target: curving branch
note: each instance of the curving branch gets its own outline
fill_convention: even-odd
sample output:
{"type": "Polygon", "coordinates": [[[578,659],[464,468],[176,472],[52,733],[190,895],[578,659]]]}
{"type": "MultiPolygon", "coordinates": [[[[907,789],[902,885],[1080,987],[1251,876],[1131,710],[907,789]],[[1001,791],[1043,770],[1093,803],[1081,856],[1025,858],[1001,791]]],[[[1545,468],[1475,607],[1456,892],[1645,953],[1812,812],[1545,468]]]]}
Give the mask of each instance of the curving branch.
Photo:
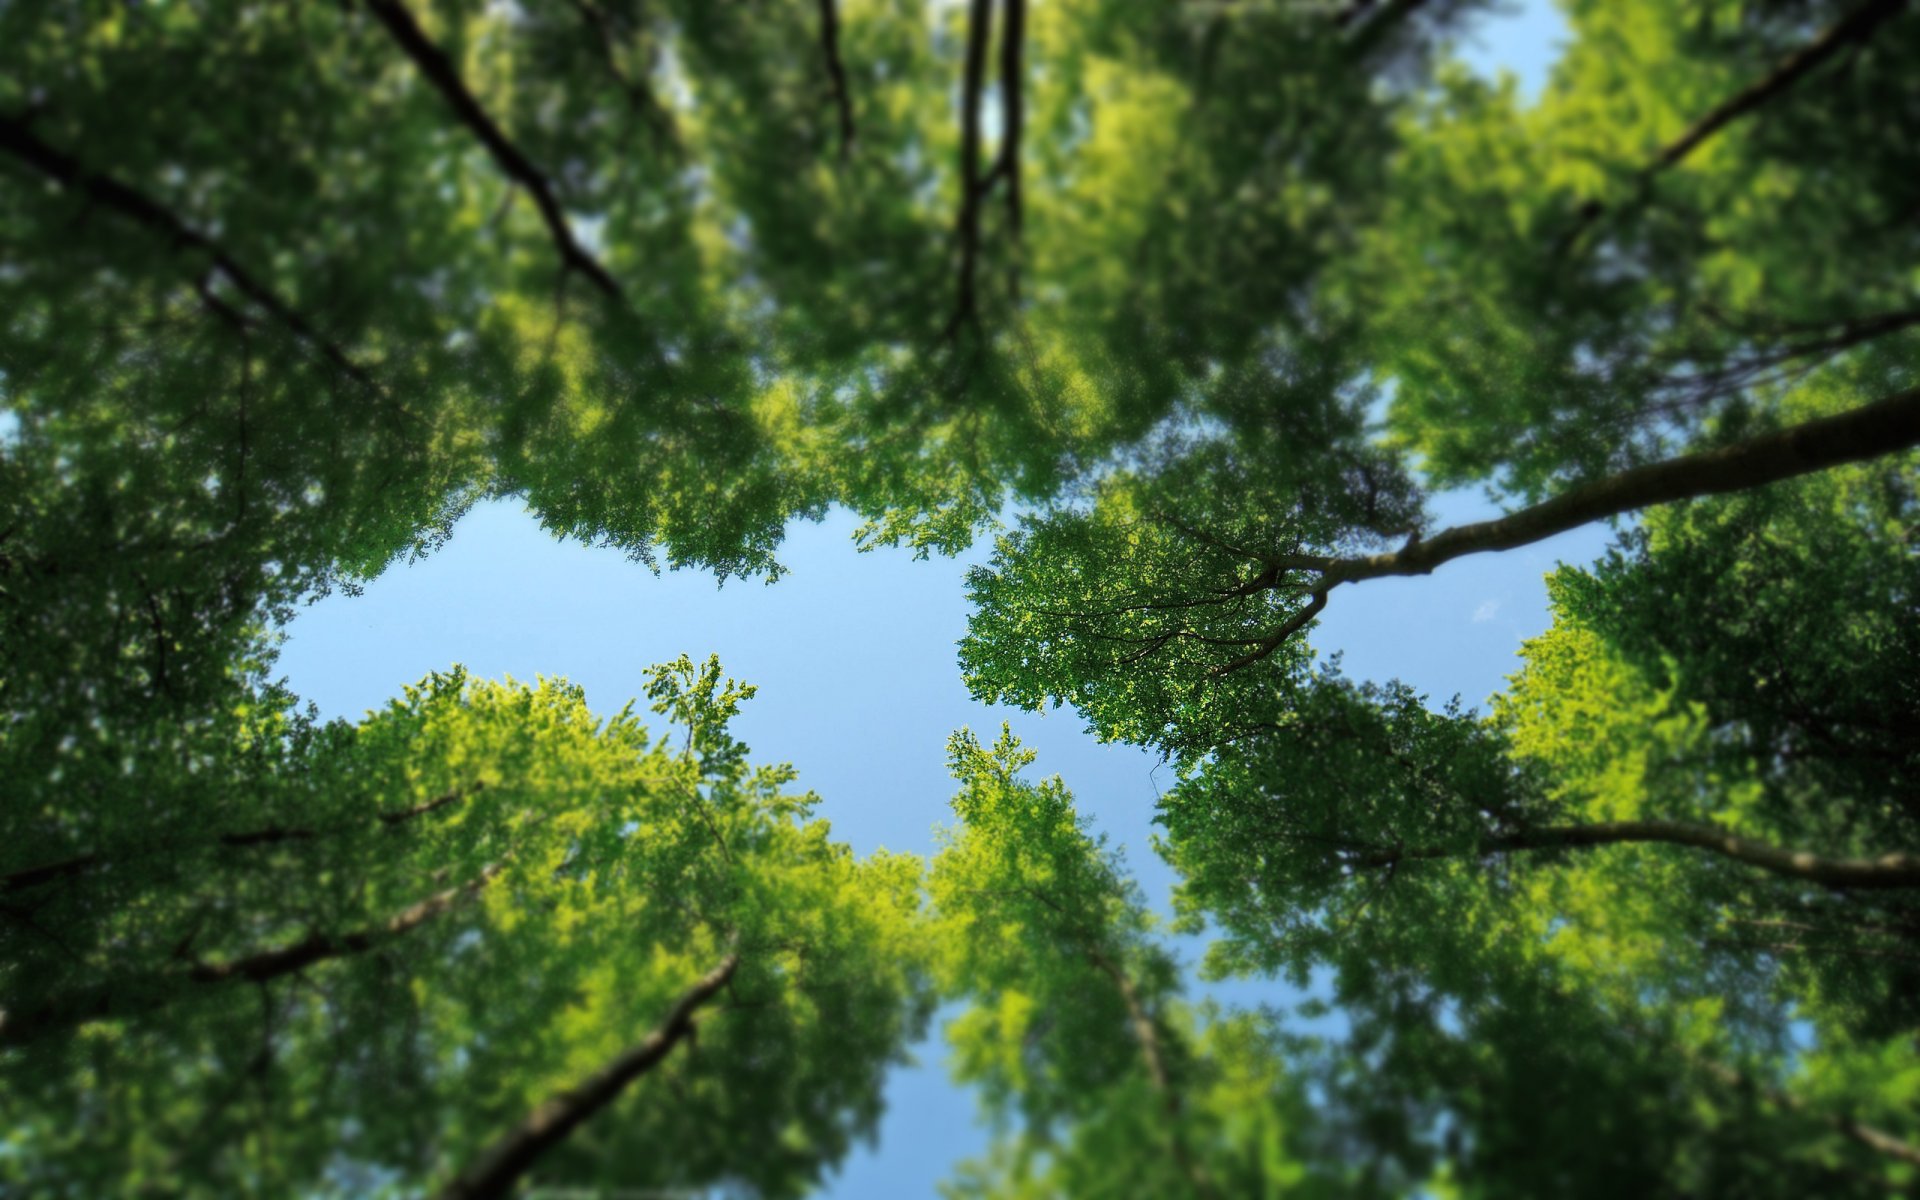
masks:
{"type": "Polygon", "coordinates": [[[297,941],[222,962],[196,962],[182,970],[158,972],[144,979],[126,979],[62,994],[25,1013],[0,1010],[0,1048],[23,1045],[60,1030],[99,1021],[136,1017],[166,1006],[176,985],[215,985],[237,981],[261,983],[295,973],[322,961],[363,953],[414,930],[485,888],[503,869],[498,863],[485,867],[475,879],[417,902],[379,924],[339,934],[314,933],[297,941]]]}
{"type": "Polygon", "coordinates": [[[839,157],[843,163],[850,159],[856,135],[855,122],[847,75],[840,51],[839,36],[840,24],[836,0],[818,0],[820,16],[820,40],[830,85],[830,91],[838,113],[840,138],[839,157]]]}
{"type": "Polygon", "coordinates": [[[646,1037],[573,1086],[547,1099],[487,1148],[438,1194],[438,1200],[505,1200],[540,1157],[566,1139],[575,1128],[613,1102],[632,1083],[665,1059],[680,1042],[694,1035],[696,1013],[729,983],[741,959],[734,952],[682,994],[669,1010],[664,1020],[646,1037]]]}
{"type": "Polygon", "coordinates": [[[1804,851],[1788,849],[1733,834],[1715,826],[1663,820],[1643,820],[1542,827],[1483,839],[1471,846],[1399,848],[1356,853],[1341,859],[1341,865],[1356,872],[1391,867],[1414,861],[1476,858],[1534,851],[1588,849],[1607,845],[1656,843],[1692,848],[1802,882],[1843,890],[1920,889],[1920,854],[1900,850],[1871,858],[1832,859],[1804,851]]]}
{"type": "Polygon", "coordinates": [[[1427,574],[1448,561],[1471,554],[1517,548],[1585,525],[1655,505],[1746,490],[1849,463],[1868,460],[1920,445],[1920,387],[1836,415],[1825,417],[1714,449],[1626,470],[1497,519],[1455,527],[1395,552],[1348,559],[1324,560],[1321,588],[1380,577],[1427,574]]]}
{"type": "Polygon", "coordinates": [[[506,136],[464,82],[452,61],[429,39],[400,0],[365,0],[366,4],[424,76],[438,90],[461,122],[484,144],[502,171],[532,196],[561,258],[563,272],[578,271],[606,296],[619,301],[623,293],[604,267],[579,243],[558,200],[552,182],[506,136]]]}
{"type": "MultiPolygon", "coordinates": [[[[1908,0],[1866,0],[1808,43],[1783,59],[1767,74],[1709,111],[1635,173],[1635,182],[1643,191],[1657,175],[1687,159],[1699,146],[1736,121],[1756,111],[1794,88],[1798,83],[1848,45],[1867,41],[1883,24],[1906,9],[1908,0]]],[[[1581,207],[1572,230],[1563,237],[1561,246],[1568,247],[1608,210],[1605,204],[1596,199],[1581,207]]]]}
{"type": "Polygon", "coordinates": [[[1873,459],[1920,445],[1920,387],[1841,413],[1713,449],[1623,471],[1500,518],[1454,527],[1425,540],[1414,539],[1397,551],[1350,558],[1300,554],[1263,558],[1263,571],[1236,591],[1291,590],[1310,595],[1309,604],[1220,671],[1236,670],[1268,656],[1322,609],[1328,592],[1339,585],[1386,577],[1425,575],[1455,558],[1524,546],[1582,526],[1660,504],[1747,490],[1849,463],[1873,459]],[[1302,584],[1293,577],[1302,572],[1312,577],[1302,584]]]}
{"type": "MultiPolygon", "coordinates": [[[[56,149],[34,134],[24,119],[0,115],[0,148],[56,182],[160,235],[176,249],[197,252],[207,259],[210,271],[225,277],[231,286],[298,339],[314,348],[323,358],[358,383],[372,388],[371,376],[268,285],[239,264],[225,248],[150,197],[115,178],[88,170],[74,157],[56,149]]],[[[211,310],[224,320],[244,326],[246,319],[210,292],[203,274],[195,285],[211,310]]]]}

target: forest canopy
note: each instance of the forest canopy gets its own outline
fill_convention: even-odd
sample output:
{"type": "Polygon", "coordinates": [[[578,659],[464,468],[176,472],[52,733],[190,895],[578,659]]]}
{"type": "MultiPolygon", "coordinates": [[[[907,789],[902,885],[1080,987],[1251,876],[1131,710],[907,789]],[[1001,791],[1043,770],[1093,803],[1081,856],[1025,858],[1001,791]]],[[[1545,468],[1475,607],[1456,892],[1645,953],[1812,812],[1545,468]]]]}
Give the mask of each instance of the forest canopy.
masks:
{"type": "Polygon", "coordinates": [[[1459,49],[1497,9],[1483,0],[338,0],[13,0],[0,6],[0,1144],[0,1189],[25,1195],[511,1196],[533,1188],[797,1197],[818,1189],[882,1116],[886,1074],[936,1020],[995,1137],[946,1187],[954,1197],[1889,1196],[1920,1188],[1920,77],[1920,17],[1905,0],[1562,0],[1566,39],[1539,94],[1468,70],[1459,49]],[[522,501],[551,534],[726,580],[779,580],[785,531],[841,507],[860,516],[860,545],[947,556],[983,544],[958,669],[977,700],[1073,711],[1097,736],[1160,754],[1174,776],[1156,815],[1176,894],[1147,896],[1074,798],[1012,735],[953,737],[954,820],[932,856],[852,852],[787,766],[757,765],[732,725],[754,688],[691,656],[656,667],[626,710],[594,714],[578,687],[435,673],[359,721],[323,720],[276,673],[276,646],[299,606],[435,552],[486,498],[522,501]],[[1552,617],[1485,711],[1346,672],[1316,649],[1316,620],[1356,589],[1611,522],[1612,549],[1549,577],[1552,617]],[[1291,980],[1339,1025],[1199,997],[1179,938],[1205,939],[1204,980],[1291,980]],[[1468,487],[1499,515],[1449,527],[1435,498],[1468,487]]]}

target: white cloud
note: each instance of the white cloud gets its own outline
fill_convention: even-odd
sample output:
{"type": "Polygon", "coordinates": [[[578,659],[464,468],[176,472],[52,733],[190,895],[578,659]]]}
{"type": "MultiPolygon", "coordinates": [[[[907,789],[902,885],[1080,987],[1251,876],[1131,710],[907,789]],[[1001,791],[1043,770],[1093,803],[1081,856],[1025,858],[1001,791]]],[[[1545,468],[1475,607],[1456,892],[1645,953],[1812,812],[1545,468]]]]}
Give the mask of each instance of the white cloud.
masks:
{"type": "Polygon", "coordinates": [[[1486,622],[1494,618],[1501,606],[1501,602],[1497,599],[1487,599],[1474,612],[1471,619],[1476,623],[1486,622]]]}

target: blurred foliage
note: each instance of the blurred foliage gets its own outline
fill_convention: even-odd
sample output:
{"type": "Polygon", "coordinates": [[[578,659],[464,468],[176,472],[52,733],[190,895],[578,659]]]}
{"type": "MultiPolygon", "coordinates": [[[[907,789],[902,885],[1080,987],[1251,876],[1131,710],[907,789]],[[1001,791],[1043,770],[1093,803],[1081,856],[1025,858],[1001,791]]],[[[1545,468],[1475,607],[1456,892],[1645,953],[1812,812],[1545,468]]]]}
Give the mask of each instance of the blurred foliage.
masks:
{"type": "Polygon", "coordinates": [[[521,0],[17,0],[0,6],[0,1063],[9,1132],[0,1177],[25,1194],[413,1194],[448,1182],[509,1125],[642,1038],[731,954],[740,965],[664,1059],[536,1165],[543,1184],[805,1192],[878,1120],[881,1076],[942,996],[958,1005],[955,1067],[998,1123],[994,1150],[953,1182],[954,1195],[1888,1195],[1916,1186],[1919,961],[1920,609],[1913,409],[1920,330],[1920,19],[1900,0],[1566,0],[1567,38],[1540,96],[1469,73],[1454,53],[1496,6],[1471,0],[970,0],[521,0]],[[775,580],[783,530],[842,504],[863,517],[862,543],[949,554],[995,533],[960,665],[979,699],[1076,708],[1098,736],[1156,748],[1176,766],[1162,849],[1182,874],[1176,930],[1164,928],[1057,782],[1028,783],[1017,744],[955,739],[959,823],[932,864],[836,846],[784,769],[753,768],[725,724],[750,691],[686,660],[657,671],[647,695],[686,739],[655,741],[628,711],[602,721],[572,688],[434,676],[358,724],[318,721],[274,677],[275,632],[304,603],[436,550],[474,502],[517,497],[552,531],[656,565],[775,580]],[[1315,658],[1311,624],[1329,597],[1434,545],[1430,491],[1470,484],[1513,506],[1578,500],[1642,467],[1884,407],[1907,405],[1831,470],[1648,511],[1601,564],[1552,577],[1555,620],[1486,717],[1315,658]],[[1182,1001],[1173,932],[1217,934],[1210,971],[1289,976],[1344,1016],[1336,1034],[1182,1001]]]}

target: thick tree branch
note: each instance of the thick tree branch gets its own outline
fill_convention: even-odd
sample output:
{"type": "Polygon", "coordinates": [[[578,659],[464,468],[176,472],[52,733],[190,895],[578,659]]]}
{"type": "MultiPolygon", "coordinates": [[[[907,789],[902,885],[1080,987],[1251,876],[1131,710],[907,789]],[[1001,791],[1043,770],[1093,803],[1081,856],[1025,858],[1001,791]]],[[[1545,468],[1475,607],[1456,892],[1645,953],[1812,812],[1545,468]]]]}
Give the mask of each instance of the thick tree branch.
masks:
{"type": "MultiPolygon", "coordinates": [[[[226,249],[151,198],[110,176],[88,171],[77,159],[45,143],[20,119],[0,115],[0,148],[52,179],[162,236],[175,248],[198,253],[241,294],[345,374],[363,385],[372,386],[370,375],[263,282],[240,265],[226,249]]],[[[230,307],[216,299],[203,286],[199,289],[215,313],[230,322],[240,318],[230,307]]]]}
{"type": "Polygon", "coordinates": [[[240,980],[261,983],[298,972],[321,961],[362,953],[415,930],[486,887],[503,869],[497,864],[486,867],[475,879],[411,905],[380,924],[340,934],[315,933],[291,943],[222,962],[197,962],[182,970],[164,972],[142,981],[126,980],[66,993],[26,1013],[0,1012],[0,1047],[23,1045],[55,1031],[103,1020],[135,1017],[165,1006],[179,984],[210,985],[240,980]]]}
{"type": "Polygon", "coordinates": [[[578,270],[607,296],[618,301],[623,293],[609,274],[578,242],[558,200],[550,180],[507,137],[468,88],[452,61],[429,39],[400,0],[365,0],[366,4],[429,82],[433,84],[464,125],[485,145],[503,172],[531,194],[560,256],[564,270],[578,270]]]}
{"type": "Polygon", "coordinates": [[[1329,561],[1315,590],[1381,577],[1427,574],[1455,557],[1519,547],[1601,520],[1660,504],[1750,489],[1849,463],[1871,459],[1920,445],[1920,387],[1844,412],[1714,449],[1624,471],[1498,519],[1459,526],[1391,553],[1329,561]]]}
{"type": "Polygon", "coordinates": [[[1341,861],[1357,872],[1414,861],[1471,858],[1545,850],[1588,849],[1606,845],[1652,843],[1684,846],[1713,854],[1781,876],[1835,889],[1920,889],[1920,854],[1898,851],[1871,858],[1837,859],[1785,848],[1732,834],[1716,826],[1659,820],[1644,820],[1541,827],[1504,836],[1484,838],[1473,846],[1399,848],[1356,854],[1341,861]]]}
{"type": "Polygon", "coordinates": [[[512,1194],[516,1186],[541,1156],[568,1137],[575,1128],[614,1101],[632,1082],[648,1072],[694,1031],[695,1014],[729,983],[740,961],[734,952],[680,996],[661,1023],[648,1036],[575,1085],[546,1100],[491,1145],[439,1193],[439,1200],[499,1200],[512,1194]]]}
{"type": "MultiPolygon", "coordinates": [[[[1657,175],[1687,158],[1695,149],[1734,122],[1783,95],[1849,44],[1864,42],[1882,25],[1905,9],[1909,0],[1867,0],[1799,49],[1780,61],[1769,73],[1713,108],[1635,173],[1636,182],[1643,190],[1657,175]]],[[[1568,246],[1607,210],[1597,199],[1582,207],[1573,229],[1563,239],[1562,246],[1568,246]]]]}
{"type": "Polygon", "coordinates": [[[841,56],[839,36],[840,25],[836,0],[818,0],[820,16],[820,40],[830,85],[830,91],[838,114],[840,138],[839,157],[843,163],[850,159],[856,135],[854,115],[846,70],[841,56]]]}

